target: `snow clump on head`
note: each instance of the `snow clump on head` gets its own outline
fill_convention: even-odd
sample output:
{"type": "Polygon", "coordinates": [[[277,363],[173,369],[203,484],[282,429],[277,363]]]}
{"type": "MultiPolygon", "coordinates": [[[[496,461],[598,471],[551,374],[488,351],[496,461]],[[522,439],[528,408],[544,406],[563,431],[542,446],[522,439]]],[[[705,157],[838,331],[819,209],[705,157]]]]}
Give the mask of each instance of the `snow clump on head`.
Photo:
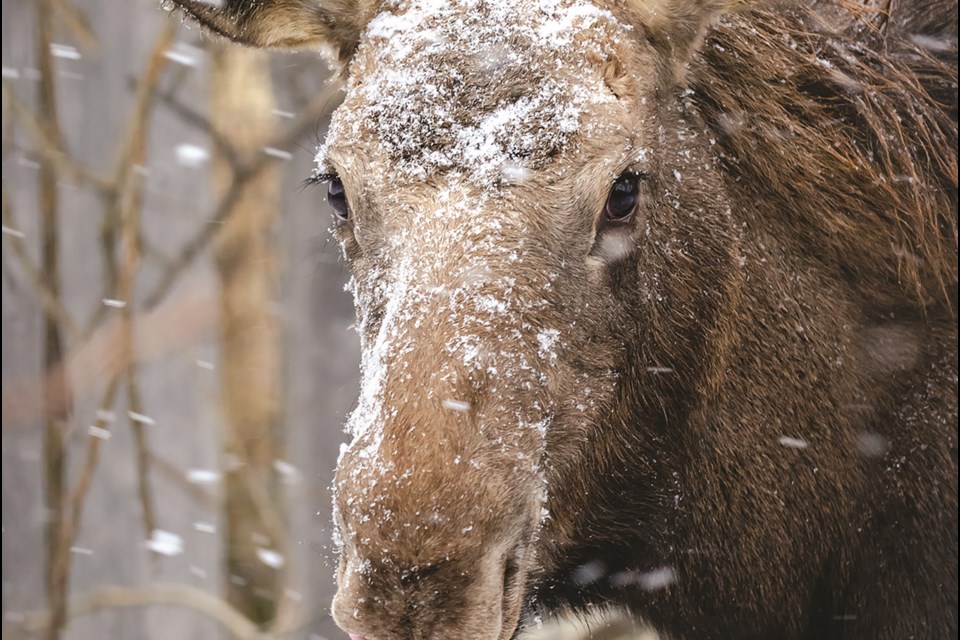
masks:
{"type": "Polygon", "coordinates": [[[603,40],[622,38],[630,27],[621,24],[609,13],[584,0],[393,0],[367,25],[352,69],[344,106],[336,113],[326,141],[316,156],[320,172],[328,170],[326,148],[353,140],[375,139],[391,165],[390,177],[423,180],[440,173],[461,175],[477,186],[496,185],[530,169],[536,169],[561,152],[578,131],[582,112],[590,105],[615,99],[595,70],[587,69],[586,52],[604,57],[603,40]]]}

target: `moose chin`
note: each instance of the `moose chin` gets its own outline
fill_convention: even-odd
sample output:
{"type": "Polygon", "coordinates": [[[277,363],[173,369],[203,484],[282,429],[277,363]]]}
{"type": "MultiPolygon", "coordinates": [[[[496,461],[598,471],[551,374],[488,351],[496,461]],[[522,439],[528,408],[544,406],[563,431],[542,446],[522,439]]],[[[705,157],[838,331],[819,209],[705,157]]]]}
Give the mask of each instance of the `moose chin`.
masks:
{"type": "Polygon", "coordinates": [[[617,606],[675,639],[860,639],[945,638],[957,635],[957,2],[912,0],[857,6],[837,0],[769,4],[750,0],[229,0],[217,6],[197,0],[175,2],[212,33],[249,46],[326,51],[347,82],[345,95],[317,157],[315,182],[324,183],[355,296],[362,349],[362,387],[333,484],[340,559],[333,617],[353,640],[510,640],[530,621],[552,612],[617,606]]]}

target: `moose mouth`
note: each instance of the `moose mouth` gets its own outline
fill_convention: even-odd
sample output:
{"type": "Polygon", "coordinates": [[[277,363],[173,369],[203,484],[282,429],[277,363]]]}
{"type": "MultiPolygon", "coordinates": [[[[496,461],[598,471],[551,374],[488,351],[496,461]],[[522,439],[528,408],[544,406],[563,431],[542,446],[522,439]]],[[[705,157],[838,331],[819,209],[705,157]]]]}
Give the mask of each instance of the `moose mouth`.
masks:
{"type": "Polygon", "coordinates": [[[535,540],[543,523],[545,493],[528,469],[515,470],[516,458],[453,458],[438,449],[439,460],[415,460],[415,473],[407,474],[402,452],[384,465],[369,462],[364,447],[345,450],[338,473],[349,490],[340,493],[335,503],[343,544],[333,615],[336,622],[354,638],[479,638],[505,640],[514,636],[523,609],[527,580],[535,555],[535,540]],[[371,468],[389,471],[371,476],[371,468]]]}

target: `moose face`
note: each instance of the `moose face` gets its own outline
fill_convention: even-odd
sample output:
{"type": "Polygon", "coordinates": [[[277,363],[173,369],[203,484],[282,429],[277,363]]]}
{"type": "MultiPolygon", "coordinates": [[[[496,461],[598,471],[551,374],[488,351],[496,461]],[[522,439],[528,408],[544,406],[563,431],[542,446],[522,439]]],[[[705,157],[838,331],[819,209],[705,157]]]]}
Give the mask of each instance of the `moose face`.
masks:
{"type": "Polygon", "coordinates": [[[339,54],[347,60],[347,92],[318,156],[318,180],[328,181],[337,234],[350,267],[362,347],[362,395],[346,426],[352,440],[342,451],[333,488],[341,554],[333,615],[342,629],[369,640],[462,638],[505,639],[514,635],[531,584],[584,528],[592,477],[611,471],[628,416],[617,409],[623,396],[638,392],[637,361],[646,372],[685,356],[697,341],[669,337],[647,348],[639,341],[665,325],[671,332],[694,331],[712,305],[702,303],[698,263],[721,268],[730,261],[721,188],[705,154],[703,135],[687,124],[682,103],[674,100],[677,58],[693,43],[700,14],[660,38],[638,16],[661,20],[655,10],[586,0],[440,1],[402,0],[376,7],[360,2],[355,13],[369,21],[358,27],[353,13],[331,14],[347,27],[316,26],[312,9],[293,1],[215,11],[190,4],[189,11],[216,30],[248,43],[272,45],[321,40],[328,42],[344,32],[339,54]]]}
{"type": "Polygon", "coordinates": [[[656,150],[666,137],[671,156],[687,155],[682,168],[704,172],[683,132],[659,116],[655,86],[665,65],[627,22],[589,2],[521,2],[516,5],[479,1],[460,3],[408,2],[382,13],[371,22],[350,65],[347,95],[318,158],[337,211],[336,231],[352,271],[363,354],[361,399],[346,426],[354,440],[343,449],[335,483],[335,508],[343,545],[334,615],[341,627],[369,638],[509,638],[515,630],[530,574],[546,561],[547,549],[576,526],[554,497],[577,490],[569,485],[611,421],[645,295],[652,297],[663,266],[647,271],[641,283],[636,267],[655,216],[658,183],[664,180],[656,150]]]}

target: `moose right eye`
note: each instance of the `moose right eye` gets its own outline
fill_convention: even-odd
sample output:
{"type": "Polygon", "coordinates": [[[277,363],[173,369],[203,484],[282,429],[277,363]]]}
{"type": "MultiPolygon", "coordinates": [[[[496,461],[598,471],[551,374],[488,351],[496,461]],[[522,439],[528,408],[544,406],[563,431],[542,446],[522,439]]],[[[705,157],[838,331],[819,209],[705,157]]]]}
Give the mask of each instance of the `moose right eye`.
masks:
{"type": "Polygon", "coordinates": [[[343,184],[339,177],[333,177],[329,180],[327,194],[327,199],[334,211],[336,218],[340,221],[347,221],[350,217],[350,212],[343,184]]]}
{"type": "Polygon", "coordinates": [[[619,222],[626,222],[630,220],[639,200],[639,186],[642,175],[632,172],[625,172],[619,176],[612,186],[605,207],[605,214],[608,220],[619,222]]]}

